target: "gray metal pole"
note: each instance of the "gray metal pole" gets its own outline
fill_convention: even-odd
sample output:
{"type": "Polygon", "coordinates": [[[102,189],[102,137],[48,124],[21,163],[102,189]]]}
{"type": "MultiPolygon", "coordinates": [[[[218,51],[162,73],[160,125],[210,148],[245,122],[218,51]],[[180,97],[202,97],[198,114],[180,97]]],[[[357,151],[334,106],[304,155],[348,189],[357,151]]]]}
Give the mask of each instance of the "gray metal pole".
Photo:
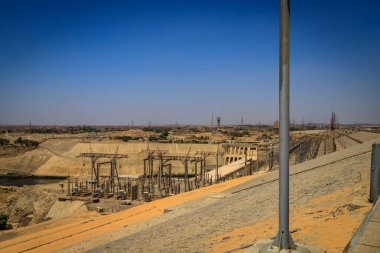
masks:
{"type": "Polygon", "coordinates": [[[280,0],[280,48],[279,71],[279,112],[280,130],[279,134],[280,142],[280,168],[279,191],[279,230],[274,242],[274,245],[278,246],[280,249],[294,249],[295,247],[294,243],[290,235],[289,228],[289,66],[290,36],[290,0],[280,0]]]}
{"type": "Polygon", "coordinates": [[[371,164],[370,185],[370,196],[369,200],[370,202],[374,202],[377,200],[378,196],[380,193],[380,143],[376,143],[372,145],[371,164]]]}
{"type": "Polygon", "coordinates": [[[216,176],[215,180],[216,178],[216,184],[219,180],[219,169],[218,171],[219,163],[218,157],[219,155],[219,143],[217,147],[216,160],[216,176]]]}
{"type": "Polygon", "coordinates": [[[203,156],[204,160],[203,165],[203,185],[205,188],[206,184],[206,155],[204,152],[203,156]]]}
{"type": "Polygon", "coordinates": [[[257,150],[256,154],[257,152],[256,159],[256,170],[258,173],[259,169],[259,161],[260,163],[259,158],[259,153],[260,147],[258,143],[257,145],[257,150]]]}
{"type": "Polygon", "coordinates": [[[162,154],[160,154],[160,161],[158,173],[158,186],[159,194],[161,197],[161,183],[162,177],[163,165],[163,161],[162,154]]]}

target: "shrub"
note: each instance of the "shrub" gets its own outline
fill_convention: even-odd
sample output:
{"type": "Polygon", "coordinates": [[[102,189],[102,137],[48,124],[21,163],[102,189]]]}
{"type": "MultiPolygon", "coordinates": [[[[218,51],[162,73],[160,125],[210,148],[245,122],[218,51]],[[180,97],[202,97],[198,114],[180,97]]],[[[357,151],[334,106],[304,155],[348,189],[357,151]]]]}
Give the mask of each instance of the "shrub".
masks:
{"type": "Polygon", "coordinates": [[[234,138],[235,137],[243,137],[243,134],[239,131],[233,131],[235,132],[230,132],[229,135],[234,138]]]}
{"type": "Polygon", "coordinates": [[[153,142],[158,141],[159,138],[158,138],[154,136],[150,136],[149,139],[149,141],[153,142]]]}
{"type": "Polygon", "coordinates": [[[166,130],[165,130],[160,134],[159,138],[162,139],[167,139],[167,138],[169,134],[170,133],[166,130]]]}
{"type": "Polygon", "coordinates": [[[9,140],[2,138],[0,138],[0,145],[3,146],[8,145],[9,144],[9,140]]]}
{"type": "Polygon", "coordinates": [[[9,227],[7,225],[8,217],[8,216],[4,214],[0,214],[0,230],[5,230],[9,227]]]}
{"type": "Polygon", "coordinates": [[[122,140],[126,142],[130,141],[131,140],[137,140],[142,139],[140,137],[136,137],[126,136],[118,136],[117,138],[122,140]]]}
{"type": "Polygon", "coordinates": [[[27,139],[20,137],[14,141],[15,144],[19,144],[27,147],[38,147],[40,143],[37,141],[27,139]]]}

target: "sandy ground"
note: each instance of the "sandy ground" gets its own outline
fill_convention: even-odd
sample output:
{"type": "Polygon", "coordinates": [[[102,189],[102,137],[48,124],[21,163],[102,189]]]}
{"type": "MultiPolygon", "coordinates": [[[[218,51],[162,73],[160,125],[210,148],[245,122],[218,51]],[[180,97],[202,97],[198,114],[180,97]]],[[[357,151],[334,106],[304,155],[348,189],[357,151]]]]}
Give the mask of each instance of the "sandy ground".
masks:
{"type": "MultiPolygon", "coordinates": [[[[367,200],[368,195],[366,182],[360,182],[348,187],[344,188],[329,194],[319,197],[291,210],[290,222],[293,239],[305,245],[311,245],[334,253],[342,252],[344,248],[351,238],[354,232],[360,225],[369,211],[372,205],[367,200]]],[[[271,238],[275,236],[278,230],[278,216],[273,216],[251,226],[239,228],[221,235],[216,236],[209,241],[213,246],[211,252],[224,252],[230,250],[237,249],[245,245],[250,245],[256,240],[271,238]]],[[[234,251],[237,252],[244,252],[244,249],[234,251]]]]}
{"type": "MultiPolygon", "coordinates": [[[[256,239],[274,236],[276,232],[277,194],[277,172],[256,178],[224,192],[225,196],[215,201],[204,199],[189,204],[191,212],[178,212],[176,208],[171,215],[157,223],[131,234],[123,230],[113,232],[123,238],[96,248],[92,252],[224,252],[256,239]]],[[[290,204],[292,211],[292,228],[301,229],[294,234],[295,239],[311,243],[330,252],[339,252],[348,242],[368,211],[370,206],[366,203],[369,181],[370,153],[358,148],[354,150],[345,150],[343,155],[332,154],[300,165],[294,166],[290,180],[291,190],[290,204]],[[337,240],[333,239],[334,231],[342,234],[337,240]],[[333,228],[329,234],[324,231],[329,227],[333,228]]],[[[64,252],[79,252],[90,249],[97,244],[93,241],[82,242],[80,247],[67,248],[64,252]]]]}
{"type": "Polygon", "coordinates": [[[250,179],[255,176],[241,178],[205,188],[203,188],[190,192],[177,195],[135,207],[119,213],[114,214],[91,219],[87,219],[80,222],[72,222],[66,219],[65,224],[52,227],[36,232],[27,233],[27,230],[24,230],[24,235],[10,240],[4,241],[0,243],[0,252],[19,252],[27,250],[30,252],[51,252],[77,244],[82,241],[97,237],[109,232],[120,229],[126,226],[133,224],[164,214],[164,209],[169,208],[177,204],[196,199],[211,193],[219,193],[250,179]]]}
{"type": "MultiPolygon", "coordinates": [[[[22,236],[13,233],[14,238],[7,240],[0,238],[0,252],[51,252],[55,251],[64,252],[206,252],[224,252],[256,239],[274,236],[276,232],[278,193],[278,172],[274,171],[260,176],[245,177],[152,202],[119,213],[97,217],[89,217],[73,221],[69,218],[54,227],[54,221],[45,229],[37,229],[33,226],[28,230],[22,230],[22,236]]],[[[369,210],[369,206],[366,202],[369,184],[370,152],[371,142],[360,145],[318,158],[292,167],[290,180],[291,190],[290,206],[291,210],[291,228],[298,231],[292,234],[294,238],[308,244],[312,244],[330,252],[341,252],[369,210]]]]}

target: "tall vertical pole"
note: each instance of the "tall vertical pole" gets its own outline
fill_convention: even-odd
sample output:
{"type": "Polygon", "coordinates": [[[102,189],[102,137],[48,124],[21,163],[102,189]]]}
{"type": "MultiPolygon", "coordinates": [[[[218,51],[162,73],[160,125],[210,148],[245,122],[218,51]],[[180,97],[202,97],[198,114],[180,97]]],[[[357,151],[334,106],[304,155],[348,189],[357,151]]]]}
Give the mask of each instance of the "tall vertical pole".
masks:
{"type": "Polygon", "coordinates": [[[170,193],[172,193],[172,168],[171,163],[167,166],[169,166],[169,185],[170,193]]]}
{"type": "Polygon", "coordinates": [[[195,173],[195,187],[198,188],[198,176],[197,173],[198,175],[197,166],[198,161],[196,160],[194,161],[195,173]]]}
{"type": "Polygon", "coordinates": [[[256,170],[258,173],[259,169],[259,161],[260,163],[259,158],[259,149],[260,147],[258,143],[257,147],[257,151],[256,154],[257,152],[256,159],[256,170]]]}
{"type": "Polygon", "coordinates": [[[219,163],[219,144],[218,144],[216,156],[216,179],[215,177],[216,184],[219,180],[219,169],[218,171],[219,163]]]}
{"type": "Polygon", "coordinates": [[[143,182],[142,186],[143,190],[143,192],[145,192],[146,182],[147,176],[146,165],[146,161],[148,160],[144,159],[144,169],[143,182]]]}
{"type": "Polygon", "coordinates": [[[70,175],[67,179],[68,185],[68,194],[66,195],[70,196],[71,195],[70,186],[71,188],[70,175]]]}
{"type": "Polygon", "coordinates": [[[247,149],[249,149],[245,147],[244,150],[244,157],[245,161],[244,174],[245,176],[248,175],[247,164],[247,151],[248,153],[247,149]]]}
{"type": "Polygon", "coordinates": [[[188,162],[187,157],[184,162],[185,172],[184,178],[185,180],[185,192],[188,191],[188,184],[187,186],[188,180],[188,162]]]}
{"type": "Polygon", "coordinates": [[[202,184],[203,178],[203,156],[200,161],[200,165],[199,178],[199,183],[202,184]]]}
{"type": "Polygon", "coordinates": [[[160,161],[158,173],[158,186],[159,194],[161,197],[161,183],[162,177],[163,165],[162,152],[160,155],[160,161]]]}
{"type": "Polygon", "coordinates": [[[94,177],[94,173],[96,173],[95,170],[96,169],[95,166],[96,161],[95,157],[91,157],[92,162],[91,175],[91,185],[92,193],[96,192],[95,191],[94,177]]]}
{"type": "Polygon", "coordinates": [[[149,162],[150,178],[150,193],[154,192],[154,188],[153,173],[153,160],[152,155],[153,154],[149,153],[149,162]]]}
{"type": "Polygon", "coordinates": [[[150,161],[149,155],[148,153],[147,162],[147,166],[148,180],[147,185],[148,183],[148,192],[151,193],[151,180],[152,180],[151,176],[150,161]]]}
{"type": "Polygon", "coordinates": [[[206,182],[206,155],[204,152],[203,156],[204,160],[203,165],[203,185],[205,188],[206,182]]]}
{"type": "Polygon", "coordinates": [[[100,164],[97,164],[97,168],[96,179],[96,186],[99,187],[100,187],[100,164]]]}
{"type": "Polygon", "coordinates": [[[290,0],[280,0],[280,48],[279,71],[279,111],[280,131],[279,135],[280,141],[280,163],[279,196],[279,230],[274,242],[274,245],[278,246],[280,250],[285,249],[294,249],[295,247],[294,243],[290,235],[289,228],[289,66],[290,36],[290,0]]]}

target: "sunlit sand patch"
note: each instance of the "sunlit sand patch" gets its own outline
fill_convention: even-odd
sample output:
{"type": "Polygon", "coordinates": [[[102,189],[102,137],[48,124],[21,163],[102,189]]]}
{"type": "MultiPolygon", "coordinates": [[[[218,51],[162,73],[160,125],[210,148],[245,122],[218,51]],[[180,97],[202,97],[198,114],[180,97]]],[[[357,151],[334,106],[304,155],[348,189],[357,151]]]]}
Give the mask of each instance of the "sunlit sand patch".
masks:
{"type": "MultiPolygon", "coordinates": [[[[368,192],[367,188],[368,182],[361,182],[334,192],[314,199],[298,207],[291,209],[290,218],[290,228],[293,239],[302,243],[320,248],[330,252],[341,252],[347,244],[370,210],[371,204],[367,202],[368,192]]],[[[244,245],[252,244],[254,240],[264,239],[274,237],[277,232],[278,226],[278,220],[277,216],[267,217],[251,226],[242,227],[218,236],[210,238],[211,244],[213,243],[212,252],[225,252],[229,250],[236,249],[244,245]]],[[[242,253],[245,249],[234,251],[242,253]]]]}

